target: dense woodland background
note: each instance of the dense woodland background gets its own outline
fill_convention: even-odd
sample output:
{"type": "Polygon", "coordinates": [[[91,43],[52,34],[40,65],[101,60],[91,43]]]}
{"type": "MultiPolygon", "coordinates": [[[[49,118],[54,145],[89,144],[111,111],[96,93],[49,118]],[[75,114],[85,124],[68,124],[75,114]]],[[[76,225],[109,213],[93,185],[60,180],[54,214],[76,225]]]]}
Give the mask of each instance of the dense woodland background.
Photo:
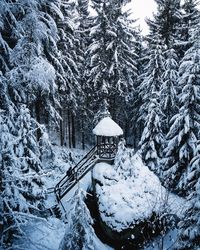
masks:
{"type": "Polygon", "coordinates": [[[25,220],[25,214],[31,214],[33,207],[42,208],[44,186],[40,179],[45,163],[53,158],[52,143],[71,148],[88,148],[95,142],[91,132],[102,104],[106,102],[113,119],[123,128],[126,141],[140,151],[147,166],[157,174],[166,187],[191,201],[187,211],[185,220],[180,224],[180,234],[176,249],[198,249],[200,240],[200,91],[200,27],[198,5],[195,0],[155,0],[158,7],[151,20],[147,20],[149,27],[149,34],[144,37],[129,14],[135,10],[125,10],[124,6],[130,1],[126,0],[91,0],[92,16],[89,10],[89,0],[0,0],[0,128],[1,200],[0,204],[1,232],[4,233],[1,242],[4,246],[8,243],[9,233],[25,220]]]}

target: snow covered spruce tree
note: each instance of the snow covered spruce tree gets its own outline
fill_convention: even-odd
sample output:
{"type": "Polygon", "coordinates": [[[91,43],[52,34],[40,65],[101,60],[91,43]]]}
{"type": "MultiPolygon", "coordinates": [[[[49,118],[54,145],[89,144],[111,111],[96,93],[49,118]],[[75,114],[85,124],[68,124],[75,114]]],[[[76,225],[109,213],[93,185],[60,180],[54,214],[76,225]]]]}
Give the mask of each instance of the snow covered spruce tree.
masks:
{"type": "Polygon", "coordinates": [[[176,113],[177,109],[177,98],[178,88],[177,84],[178,80],[178,58],[174,49],[170,48],[172,49],[168,49],[165,53],[165,57],[164,68],[165,70],[162,77],[163,82],[160,88],[160,96],[161,94],[160,100],[160,104],[162,112],[164,116],[162,123],[163,130],[165,134],[168,133],[169,129],[169,123],[173,115],[176,113]]]}
{"type": "Polygon", "coordinates": [[[161,124],[162,114],[160,110],[159,97],[159,96],[158,92],[152,92],[149,101],[147,115],[140,143],[141,149],[140,148],[143,161],[145,162],[150,169],[157,173],[160,173],[160,165],[159,167],[160,160],[162,156],[163,144],[164,140],[162,130],[161,124]]]}
{"type": "Polygon", "coordinates": [[[79,78],[79,82],[81,89],[81,94],[78,99],[79,99],[78,110],[79,122],[79,126],[81,133],[81,140],[82,148],[85,149],[85,147],[86,141],[90,141],[91,140],[90,136],[90,132],[92,129],[91,125],[92,123],[93,115],[92,111],[88,109],[89,104],[88,101],[88,94],[90,94],[86,91],[90,88],[87,85],[87,80],[86,76],[87,72],[86,73],[87,66],[86,68],[87,62],[87,50],[91,42],[90,31],[90,29],[92,25],[93,17],[90,16],[89,7],[89,0],[78,0],[77,3],[77,10],[78,16],[76,20],[77,26],[76,31],[77,49],[77,53],[79,56],[79,62],[78,64],[80,77],[79,78]]]}
{"type": "Polygon", "coordinates": [[[1,212],[0,210],[1,216],[1,246],[4,247],[5,245],[6,238],[8,239],[9,237],[9,232],[7,233],[8,237],[6,237],[5,236],[4,232],[5,228],[6,220],[9,219],[9,211],[6,212],[5,205],[5,201],[9,200],[9,196],[7,196],[6,191],[6,186],[10,187],[9,182],[8,182],[10,178],[8,179],[6,178],[12,176],[8,171],[10,167],[10,165],[14,163],[14,159],[13,148],[12,144],[14,137],[10,132],[14,130],[14,126],[12,122],[12,118],[7,116],[6,112],[1,109],[0,112],[0,162],[1,166],[0,170],[1,178],[1,187],[0,185],[1,193],[1,212]]]}
{"type": "Polygon", "coordinates": [[[189,167],[187,175],[185,181],[187,183],[187,187],[190,191],[187,199],[188,201],[188,207],[186,211],[186,213],[183,220],[179,223],[179,237],[176,245],[176,249],[179,250],[188,250],[199,249],[200,247],[200,224],[199,220],[200,216],[200,207],[199,203],[200,199],[200,171],[199,167],[200,163],[200,143],[198,140],[197,152],[196,156],[193,158],[189,165],[189,167]]]}
{"type": "Polygon", "coordinates": [[[46,101],[47,107],[48,105],[49,97],[50,93],[54,92],[56,87],[55,84],[55,71],[54,69],[43,55],[44,55],[44,41],[49,42],[46,40],[53,40],[53,22],[49,16],[45,19],[45,13],[40,10],[41,7],[37,1],[33,1],[29,3],[24,3],[18,7],[17,12],[19,17],[21,14],[21,19],[18,23],[18,32],[19,38],[17,43],[12,52],[11,57],[11,61],[13,68],[10,73],[10,79],[12,87],[14,88],[13,93],[15,100],[31,104],[31,103],[36,102],[37,98],[42,95],[42,100],[46,101]],[[51,26],[51,30],[47,27],[51,26]],[[44,21],[41,20],[46,20],[46,24],[44,21]]]}
{"type": "Polygon", "coordinates": [[[12,33],[11,27],[14,27],[15,25],[15,20],[13,17],[10,12],[9,4],[5,1],[1,1],[0,16],[0,52],[1,50],[0,59],[0,69],[4,75],[10,68],[9,58],[11,50],[11,31],[12,33]],[[8,20],[10,20],[10,22],[12,25],[8,26],[8,20]],[[10,27],[10,29],[7,28],[10,27]]]}
{"type": "Polygon", "coordinates": [[[27,173],[32,170],[36,172],[40,172],[41,170],[41,163],[39,157],[40,154],[39,149],[35,135],[36,130],[39,129],[33,118],[31,118],[29,110],[27,109],[25,105],[21,105],[19,112],[17,115],[16,122],[17,136],[19,139],[16,146],[15,147],[15,152],[21,162],[20,166],[23,173],[27,173]]]}
{"type": "MultiPolygon", "coordinates": [[[[149,27],[150,32],[147,37],[148,45],[151,51],[153,46],[156,47],[156,43],[160,46],[159,51],[158,50],[161,63],[159,62],[158,66],[155,65],[156,68],[160,68],[158,75],[160,79],[160,83],[156,90],[160,96],[159,101],[162,113],[163,113],[162,125],[162,129],[165,135],[169,128],[169,121],[174,113],[176,109],[176,105],[175,100],[176,95],[178,72],[177,74],[179,60],[176,49],[177,38],[181,21],[181,9],[180,0],[156,0],[157,6],[157,12],[154,14],[152,19],[147,19],[147,23],[149,27]]],[[[142,83],[140,88],[145,88],[146,83],[142,83]]],[[[147,114],[142,111],[143,117],[147,114]]],[[[142,110],[144,105],[147,105],[143,103],[142,110]]],[[[152,69],[153,72],[154,65],[152,69]]],[[[143,90],[142,95],[143,97],[143,90]]],[[[149,65],[146,66],[149,67],[149,65]]],[[[145,70],[148,71],[148,69],[145,70]]]]}
{"type": "Polygon", "coordinates": [[[79,80],[80,75],[79,74],[79,66],[81,58],[77,52],[77,47],[78,39],[76,36],[76,25],[77,19],[76,21],[77,15],[76,10],[74,2],[63,1],[60,7],[63,15],[63,20],[58,20],[59,33],[59,37],[58,46],[60,50],[60,57],[62,66],[64,71],[62,76],[64,80],[65,85],[61,87],[60,92],[62,100],[62,105],[65,101],[65,105],[72,109],[77,109],[78,103],[78,95],[81,91],[81,88],[79,80]],[[64,89],[61,88],[64,87],[64,89]]]}
{"type": "MultiPolygon", "coordinates": [[[[54,103],[56,102],[52,95],[56,93],[55,74],[55,70],[48,61],[45,50],[55,47],[53,42],[56,35],[54,31],[55,26],[52,18],[43,11],[45,4],[42,6],[40,1],[20,1],[20,4],[12,3],[8,3],[5,12],[1,13],[6,26],[8,23],[8,30],[3,25],[2,37],[10,47],[8,52],[6,45],[4,48],[7,54],[1,56],[5,57],[11,70],[6,74],[7,80],[5,77],[1,77],[3,85],[1,83],[1,95],[0,108],[4,110],[3,121],[1,132],[1,155],[3,170],[3,189],[2,193],[4,212],[4,235],[2,240],[7,244],[11,243],[13,232],[21,233],[21,225],[31,217],[29,215],[42,208],[43,192],[43,184],[41,180],[42,168],[41,158],[41,153],[44,153],[44,144],[41,148],[37,140],[41,137],[43,128],[31,116],[29,111],[39,122],[41,115],[41,108],[45,107],[48,112],[53,116],[55,114],[54,103]]],[[[2,65],[2,69],[7,68],[2,65]]],[[[4,5],[7,2],[3,1],[4,5]]]]}
{"type": "Polygon", "coordinates": [[[100,120],[106,117],[111,117],[109,110],[109,105],[106,99],[104,99],[101,104],[98,112],[95,114],[93,122],[95,126],[100,122],[100,120]]]}
{"type": "Polygon", "coordinates": [[[76,128],[75,119],[75,115],[77,115],[79,106],[80,105],[79,101],[82,95],[82,91],[80,81],[80,75],[79,70],[80,66],[81,56],[78,52],[78,39],[76,34],[77,22],[77,13],[75,3],[74,1],[57,1],[60,5],[60,9],[63,16],[62,18],[56,16],[56,21],[58,28],[58,34],[59,38],[58,42],[59,56],[57,60],[61,65],[59,76],[57,79],[59,98],[61,106],[59,108],[60,115],[62,119],[60,122],[60,139],[61,145],[66,144],[66,136],[68,139],[68,147],[75,147],[76,143],[75,126],[76,128]],[[66,126],[67,128],[68,134],[66,134],[66,126]]]}
{"type": "Polygon", "coordinates": [[[199,136],[200,122],[199,101],[200,86],[199,82],[200,76],[200,59],[199,52],[200,54],[199,37],[199,27],[198,27],[193,37],[193,45],[186,53],[183,59],[179,69],[179,88],[182,90],[178,97],[179,99],[179,112],[172,117],[171,121],[171,125],[170,130],[167,136],[168,144],[165,150],[165,176],[170,187],[185,194],[187,190],[185,183],[185,181],[190,163],[196,153],[196,149],[197,143],[199,136]]]}
{"type": "Polygon", "coordinates": [[[162,78],[164,71],[164,57],[162,53],[163,51],[163,46],[161,42],[161,45],[159,40],[155,40],[155,44],[151,44],[149,45],[150,51],[148,55],[148,62],[144,70],[144,74],[141,76],[143,80],[139,87],[139,96],[140,94],[142,100],[142,104],[140,108],[140,115],[139,119],[145,122],[148,111],[148,109],[151,98],[152,93],[161,91],[160,90],[161,85],[162,86],[163,82],[163,78],[162,78]]]}
{"type": "Polygon", "coordinates": [[[86,197],[85,192],[85,191],[79,188],[75,193],[73,198],[71,200],[71,209],[70,211],[68,224],[66,230],[66,232],[63,239],[60,244],[59,249],[60,250],[72,250],[76,249],[87,250],[92,250],[96,249],[93,241],[95,234],[94,230],[92,226],[93,222],[89,211],[84,201],[85,197],[86,197]]]}
{"type": "Polygon", "coordinates": [[[173,44],[176,39],[176,35],[178,34],[178,28],[180,23],[181,17],[180,0],[154,0],[157,4],[157,12],[153,15],[153,19],[147,19],[147,23],[150,29],[150,31],[149,38],[153,40],[154,40],[155,36],[155,35],[159,35],[162,42],[168,47],[166,48],[172,47],[173,44]]]}
{"type": "MultiPolygon", "coordinates": [[[[61,74],[62,67],[58,59],[58,50],[57,46],[58,36],[57,27],[53,18],[58,15],[63,15],[59,11],[59,6],[56,2],[50,1],[40,1],[37,0],[33,1],[22,1],[21,4],[12,4],[12,12],[16,19],[17,23],[15,31],[16,35],[16,43],[10,56],[10,60],[12,65],[12,69],[9,73],[9,83],[11,90],[11,94],[14,102],[22,102],[28,104],[31,111],[34,115],[39,123],[42,122],[49,123],[50,118],[55,120],[60,116],[55,108],[59,107],[57,94],[57,90],[61,83],[59,82],[61,74]],[[46,112],[45,119],[44,116],[45,110],[46,112]]],[[[38,140],[40,135],[38,129],[38,140]]]]}
{"type": "MultiPolygon", "coordinates": [[[[143,36],[139,33],[138,33],[136,45],[135,49],[136,53],[138,56],[137,64],[138,76],[134,84],[134,90],[130,92],[130,93],[127,104],[128,109],[127,114],[132,118],[129,121],[130,124],[128,129],[130,130],[130,133],[134,139],[133,142],[136,149],[140,140],[143,129],[143,122],[140,118],[140,107],[142,103],[142,97],[140,94],[140,84],[143,82],[144,78],[144,71],[149,59],[147,53],[148,48],[145,45],[143,36]]],[[[126,129],[124,132],[126,133],[126,129]]]]}
{"type": "MultiPolygon", "coordinates": [[[[92,22],[94,17],[90,17],[89,8],[89,0],[78,0],[77,4],[77,8],[78,16],[76,20],[77,24],[76,34],[77,42],[77,52],[79,56],[79,62],[78,67],[79,65],[80,79],[80,84],[82,88],[83,93],[85,94],[85,84],[87,84],[85,77],[86,75],[86,71],[87,59],[86,61],[87,55],[87,49],[91,42],[90,33],[90,29],[92,25],[92,22]]],[[[84,105],[84,99],[83,101],[82,99],[83,103],[84,105]]],[[[85,95],[84,98],[85,100],[85,95]]]]}
{"type": "Polygon", "coordinates": [[[12,111],[12,116],[7,114],[4,116],[1,125],[1,160],[3,171],[3,190],[2,195],[4,210],[4,218],[3,243],[8,244],[12,244],[13,237],[22,233],[23,231],[22,227],[25,222],[30,219],[30,214],[35,214],[43,207],[42,202],[45,197],[44,195],[43,182],[41,181],[42,165],[39,156],[39,146],[36,139],[35,132],[37,128],[35,121],[31,117],[28,109],[23,104],[18,110],[16,109],[12,111]]]}
{"type": "Polygon", "coordinates": [[[92,42],[87,51],[88,56],[87,75],[87,86],[89,86],[88,93],[90,100],[96,100],[91,109],[95,111],[98,110],[99,104],[106,95],[111,108],[111,115],[115,118],[119,109],[119,102],[121,107],[125,100],[125,98],[134,85],[134,80],[137,75],[136,60],[137,57],[135,53],[135,31],[131,26],[132,21],[129,20],[129,12],[121,10],[126,2],[124,1],[113,1],[115,0],[107,1],[103,0],[97,1],[92,1],[93,7],[97,13],[90,34],[92,42]]]}
{"type": "Polygon", "coordinates": [[[80,58],[82,59],[81,64],[81,71],[84,75],[85,71],[85,63],[84,56],[86,55],[86,51],[90,42],[90,38],[89,36],[90,30],[90,25],[92,25],[91,20],[92,22],[92,17],[90,17],[89,8],[89,1],[87,0],[78,0],[77,5],[78,18],[77,19],[78,27],[76,31],[77,35],[77,36],[79,39],[79,51],[82,57],[80,58]]]}
{"type": "Polygon", "coordinates": [[[184,55],[185,52],[189,49],[192,44],[190,38],[191,34],[194,30],[195,26],[198,24],[200,16],[199,13],[200,15],[198,8],[198,1],[194,0],[184,0],[184,1],[181,7],[181,21],[179,27],[179,31],[177,36],[176,39],[177,40],[175,45],[179,56],[182,59],[184,55]]]}
{"type": "Polygon", "coordinates": [[[140,108],[140,118],[138,119],[143,120],[144,128],[140,142],[141,151],[143,160],[151,169],[159,172],[157,168],[159,159],[162,155],[162,151],[161,146],[163,142],[162,127],[161,123],[163,118],[163,115],[161,111],[160,100],[160,96],[159,96],[161,85],[162,87],[163,81],[162,77],[164,70],[164,58],[162,54],[162,45],[158,39],[157,44],[151,45],[151,49],[149,55],[149,61],[145,69],[145,72],[143,76],[143,81],[140,86],[140,95],[142,100],[142,104],[140,108]]]}

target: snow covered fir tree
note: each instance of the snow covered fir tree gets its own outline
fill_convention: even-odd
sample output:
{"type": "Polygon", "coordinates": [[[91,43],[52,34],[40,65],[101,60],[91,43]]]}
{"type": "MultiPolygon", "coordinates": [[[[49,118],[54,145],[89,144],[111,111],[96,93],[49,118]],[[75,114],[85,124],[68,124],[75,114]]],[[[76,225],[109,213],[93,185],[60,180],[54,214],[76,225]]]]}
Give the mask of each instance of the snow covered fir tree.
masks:
{"type": "Polygon", "coordinates": [[[145,19],[148,30],[146,34],[138,24],[135,5],[137,0],[0,0],[0,196],[0,250],[71,250],[110,250],[114,249],[133,250],[200,250],[200,11],[200,3],[195,0],[152,0],[157,7],[150,17],[145,19]]]}
{"type": "Polygon", "coordinates": [[[62,250],[78,249],[91,250],[95,249],[94,243],[93,241],[95,232],[92,226],[93,222],[88,209],[84,201],[85,196],[85,191],[80,189],[78,189],[72,198],[72,204],[73,210],[70,211],[70,217],[69,215],[70,221],[69,226],[70,228],[66,230],[66,233],[60,245],[59,249],[62,250]]]}

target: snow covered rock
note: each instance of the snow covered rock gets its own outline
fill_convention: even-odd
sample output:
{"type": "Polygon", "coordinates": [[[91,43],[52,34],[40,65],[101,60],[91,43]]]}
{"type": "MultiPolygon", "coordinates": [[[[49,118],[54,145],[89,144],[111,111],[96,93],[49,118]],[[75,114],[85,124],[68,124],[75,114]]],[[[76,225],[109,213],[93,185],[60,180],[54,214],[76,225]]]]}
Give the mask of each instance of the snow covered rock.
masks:
{"type": "Polygon", "coordinates": [[[118,174],[114,169],[113,166],[105,163],[99,163],[95,166],[94,177],[98,182],[96,185],[96,191],[99,202],[99,209],[101,213],[101,217],[106,224],[119,232],[127,228],[132,224],[136,224],[139,222],[151,217],[153,213],[159,213],[160,208],[163,204],[163,200],[166,194],[166,192],[160,183],[159,178],[152,173],[146,166],[142,165],[136,165],[134,170],[135,170],[134,178],[128,181],[120,178],[118,174]],[[102,184],[97,184],[100,182],[102,184]]]}
{"type": "Polygon", "coordinates": [[[96,164],[93,174],[94,182],[94,187],[98,203],[99,214],[103,224],[111,230],[113,231],[115,236],[118,237],[117,234],[121,236],[124,232],[125,237],[131,238],[135,238],[143,236],[144,232],[143,230],[150,232],[151,229],[154,234],[156,225],[163,214],[171,214],[178,213],[183,204],[183,199],[177,199],[162,186],[157,176],[144,165],[139,155],[136,154],[131,156],[130,163],[132,166],[132,176],[125,179],[123,177],[116,167],[103,162],[96,164]],[[176,201],[174,208],[170,203],[174,198],[176,201]]]}

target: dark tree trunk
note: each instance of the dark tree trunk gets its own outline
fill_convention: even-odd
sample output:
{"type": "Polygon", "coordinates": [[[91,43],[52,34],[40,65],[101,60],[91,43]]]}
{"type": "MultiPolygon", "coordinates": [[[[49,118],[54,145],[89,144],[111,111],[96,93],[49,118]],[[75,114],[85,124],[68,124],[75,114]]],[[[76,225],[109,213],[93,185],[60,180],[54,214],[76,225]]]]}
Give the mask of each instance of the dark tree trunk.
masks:
{"type": "Polygon", "coordinates": [[[125,123],[125,127],[124,136],[127,143],[128,135],[128,121],[126,118],[125,123]]]}
{"type": "Polygon", "coordinates": [[[82,117],[81,127],[82,141],[82,149],[85,150],[85,138],[84,125],[84,121],[82,117]]]}
{"type": "Polygon", "coordinates": [[[63,113],[61,108],[60,111],[60,115],[62,119],[60,121],[60,145],[63,146],[64,144],[64,140],[63,125],[63,113]]]}
{"type": "Polygon", "coordinates": [[[73,112],[71,116],[72,120],[72,144],[73,148],[76,148],[76,136],[75,131],[76,133],[75,126],[75,118],[73,112]]]}
{"type": "Polygon", "coordinates": [[[70,113],[69,108],[67,114],[68,112],[68,134],[69,148],[73,147],[72,146],[71,139],[71,126],[70,117],[70,113]]]}
{"type": "MultiPolygon", "coordinates": [[[[41,121],[41,110],[42,104],[41,100],[37,100],[35,103],[35,110],[36,120],[40,125],[41,121]]],[[[42,135],[41,130],[38,128],[36,133],[37,141],[39,141],[39,140],[42,135]]]]}
{"type": "Polygon", "coordinates": [[[66,146],[67,146],[67,138],[66,138],[68,134],[68,130],[67,119],[68,121],[67,114],[68,116],[66,107],[64,107],[63,110],[63,137],[64,141],[63,139],[63,145],[66,146]]]}

